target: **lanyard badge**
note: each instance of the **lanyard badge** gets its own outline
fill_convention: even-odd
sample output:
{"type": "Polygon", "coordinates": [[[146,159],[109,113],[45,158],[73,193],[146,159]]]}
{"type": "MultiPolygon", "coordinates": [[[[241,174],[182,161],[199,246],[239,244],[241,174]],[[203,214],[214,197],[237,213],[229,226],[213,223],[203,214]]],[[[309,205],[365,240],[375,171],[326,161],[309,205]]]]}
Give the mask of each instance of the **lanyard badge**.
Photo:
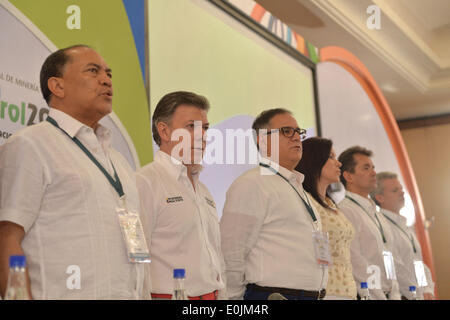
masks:
{"type": "Polygon", "coordinates": [[[315,255],[318,265],[324,267],[330,267],[332,264],[331,256],[329,248],[329,237],[327,232],[319,231],[313,231],[313,242],[315,251],[315,255]]]}
{"type": "Polygon", "coordinates": [[[116,209],[119,218],[119,222],[123,237],[126,244],[129,261],[133,263],[148,263],[151,261],[140,218],[138,212],[131,212],[126,209],[125,195],[123,187],[113,163],[111,162],[112,167],[114,171],[114,176],[113,178],[92,154],[81,142],[78,138],[72,137],[63,129],[59,125],[52,117],[48,116],[46,120],[54,126],[59,129],[71,139],[86,155],[98,168],[109,182],[119,196],[120,207],[116,209]]]}
{"type": "Polygon", "coordinates": [[[270,166],[262,163],[259,165],[270,170],[287,182],[296,193],[303,203],[309,214],[312,220],[313,228],[315,229],[312,234],[316,260],[319,266],[323,267],[327,267],[332,265],[331,255],[329,249],[329,238],[327,232],[320,231],[320,224],[317,218],[306,194],[303,189],[304,196],[306,200],[302,197],[296,188],[292,185],[290,181],[276,170],[270,166]]]}
{"type": "Polygon", "coordinates": [[[131,211],[127,210],[125,206],[121,206],[116,209],[118,216],[123,238],[126,244],[128,258],[131,263],[150,263],[151,261],[149,252],[145,237],[143,230],[142,224],[138,213],[131,211]]]}
{"type": "Polygon", "coordinates": [[[383,251],[382,253],[387,279],[392,280],[397,280],[394,262],[393,256],[391,252],[389,251],[383,251]]]}
{"type": "Polygon", "coordinates": [[[422,261],[418,260],[417,260],[415,261],[414,262],[415,275],[416,277],[418,286],[420,287],[424,287],[428,286],[428,283],[426,278],[424,265],[422,261]]]}

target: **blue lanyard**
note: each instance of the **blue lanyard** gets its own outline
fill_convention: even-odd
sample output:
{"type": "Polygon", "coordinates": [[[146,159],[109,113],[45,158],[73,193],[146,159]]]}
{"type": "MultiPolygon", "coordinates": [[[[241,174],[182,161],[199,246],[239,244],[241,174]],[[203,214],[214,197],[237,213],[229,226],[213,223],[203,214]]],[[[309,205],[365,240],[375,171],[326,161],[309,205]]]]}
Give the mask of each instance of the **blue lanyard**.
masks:
{"type": "MultiPolygon", "coordinates": [[[[310,204],[306,202],[294,186],[290,183],[288,179],[282,175],[280,173],[270,166],[262,163],[258,164],[261,166],[269,169],[276,174],[282,178],[292,187],[299,197],[303,202],[314,223],[317,223],[317,219],[312,208],[310,204]]],[[[305,197],[308,199],[307,195],[305,193],[305,197]]]]}
{"type": "Polygon", "coordinates": [[[90,159],[100,170],[105,176],[121,198],[124,194],[123,187],[114,166],[111,162],[114,172],[114,179],[106,170],[97,160],[87,148],[75,137],[72,138],[65,130],[61,128],[58,124],[52,117],[48,116],[46,120],[57,128],[63,132],[79,146],[79,147],[90,159]]]}
{"type": "Polygon", "coordinates": [[[412,234],[411,236],[405,231],[393,220],[385,214],[383,212],[384,217],[386,218],[392,223],[399,229],[404,233],[411,242],[414,253],[418,253],[417,252],[414,240],[412,234]]]}
{"type": "Polygon", "coordinates": [[[353,202],[359,206],[368,216],[377,227],[379,230],[381,234],[383,242],[385,243],[387,242],[385,237],[383,228],[375,212],[375,217],[378,223],[379,224],[377,224],[366,210],[364,207],[355,200],[352,198],[346,195],[345,197],[353,202]]]}

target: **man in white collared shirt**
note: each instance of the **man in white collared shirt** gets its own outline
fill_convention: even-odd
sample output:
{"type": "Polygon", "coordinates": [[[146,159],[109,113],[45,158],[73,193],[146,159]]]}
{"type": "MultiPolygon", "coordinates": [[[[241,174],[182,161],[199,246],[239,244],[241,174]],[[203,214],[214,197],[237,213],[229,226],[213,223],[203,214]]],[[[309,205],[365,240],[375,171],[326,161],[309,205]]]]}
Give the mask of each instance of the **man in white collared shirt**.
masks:
{"type": "Polygon", "coordinates": [[[380,208],[382,213],[390,223],[389,224],[394,240],[394,252],[397,272],[401,295],[406,299],[412,299],[411,293],[408,288],[414,285],[417,289],[417,295],[419,299],[434,300],[434,283],[431,276],[431,271],[423,262],[420,244],[413,229],[407,226],[406,222],[406,218],[400,215],[400,211],[404,206],[405,202],[403,188],[398,179],[396,173],[386,172],[381,172],[376,175],[377,181],[376,188],[370,193],[371,197],[380,208]],[[428,286],[419,287],[416,275],[415,263],[419,271],[422,264],[424,270],[424,274],[418,273],[419,277],[424,275],[428,286]]]}
{"type": "Polygon", "coordinates": [[[375,168],[371,160],[372,152],[356,145],[342,152],[338,159],[342,163],[341,172],[341,181],[346,189],[346,196],[338,205],[344,214],[352,223],[355,229],[355,238],[351,246],[351,258],[354,278],[357,283],[358,292],[360,292],[362,282],[368,282],[371,299],[375,300],[400,299],[397,281],[389,279],[386,270],[383,252],[392,252],[393,239],[386,220],[377,212],[375,203],[369,197],[369,193],[375,188],[376,176],[375,168]]]}
{"type": "Polygon", "coordinates": [[[305,133],[303,129],[298,128],[298,124],[289,111],[282,109],[272,109],[263,112],[254,120],[253,127],[257,135],[257,144],[261,154],[267,153],[267,158],[262,158],[260,166],[246,172],[233,182],[228,191],[221,221],[222,250],[225,256],[228,294],[231,299],[253,299],[260,300],[282,298],[301,300],[324,298],[328,274],[327,268],[318,263],[313,244],[313,234],[321,229],[319,214],[311,206],[309,200],[302,186],[304,175],[294,170],[302,155],[301,137],[305,133]]]}
{"type": "Polygon", "coordinates": [[[206,98],[193,93],[180,91],[167,94],[158,102],[153,115],[152,127],[154,140],[160,147],[153,162],[140,169],[136,175],[137,183],[141,198],[143,210],[149,223],[149,236],[148,240],[151,253],[152,298],[157,299],[170,299],[173,292],[173,270],[177,268],[186,268],[185,286],[187,295],[191,299],[206,300],[227,299],[225,283],[224,262],[220,247],[220,234],[217,214],[213,198],[204,184],[198,180],[202,168],[200,164],[206,144],[205,133],[209,126],[207,115],[209,104],[206,98]]]}
{"type": "Polygon", "coordinates": [[[111,70],[99,54],[87,46],[75,46],[59,50],[48,57],[41,68],[41,86],[44,98],[51,107],[48,120],[17,132],[3,145],[0,154],[0,291],[4,295],[8,274],[8,256],[13,255],[25,255],[27,260],[27,278],[30,295],[35,299],[138,299],[143,296],[145,271],[143,265],[130,262],[126,244],[121,232],[117,210],[123,204],[119,194],[125,194],[127,210],[138,212],[140,205],[133,171],[123,157],[110,146],[111,139],[109,130],[97,123],[101,118],[112,111],[112,93],[111,70]],[[115,188],[107,179],[100,165],[115,179],[115,188]],[[89,157],[89,151],[98,164],[89,157]],[[82,151],[82,144],[88,151],[82,151]]]}

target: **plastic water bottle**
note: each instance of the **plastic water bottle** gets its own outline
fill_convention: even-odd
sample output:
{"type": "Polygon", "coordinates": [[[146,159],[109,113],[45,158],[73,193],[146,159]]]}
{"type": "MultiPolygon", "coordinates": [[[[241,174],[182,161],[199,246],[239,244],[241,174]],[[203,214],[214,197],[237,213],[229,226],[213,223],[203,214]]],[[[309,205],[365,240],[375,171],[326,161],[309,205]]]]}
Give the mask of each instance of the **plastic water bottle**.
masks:
{"type": "Polygon", "coordinates": [[[174,291],[172,296],[172,300],[188,300],[185,290],[184,284],[185,282],[185,269],[174,269],[173,275],[174,279],[174,291]]]}
{"type": "Polygon", "coordinates": [[[25,275],[26,260],[25,256],[21,255],[14,255],[10,257],[9,262],[10,268],[5,297],[5,300],[30,300],[30,297],[28,293],[26,282],[26,273],[25,275]]]}
{"type": "Polygon", "coordinates": [[[368,288],[367,282],[361,282],[361,300],[370,300],[370,296],[368,288]]]}
{"type": "Polygon", "coordinates": [[[417,296],[416,287],[414,286],[409,286],[410,298],[410,300],[418,300],[417,296]]]}

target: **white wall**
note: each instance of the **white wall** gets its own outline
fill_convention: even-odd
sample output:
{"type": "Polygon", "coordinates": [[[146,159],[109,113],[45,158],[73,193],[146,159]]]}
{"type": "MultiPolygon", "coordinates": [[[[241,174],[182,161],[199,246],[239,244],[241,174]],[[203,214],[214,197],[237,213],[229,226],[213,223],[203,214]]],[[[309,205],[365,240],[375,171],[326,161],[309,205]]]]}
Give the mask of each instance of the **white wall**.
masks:
{"type": "MultiPolygon", "coordinates": [[[[356,145],[366,147],[374,152],[373,161],[377,172],[386,171],[394,172],[398,174],[401,182],[403,183],[398,163],[386,132],[373,104],[360,84],[349,72],[339,65],[332,62],[322,62],[317,65],[317,74],[319,93],[320,113],[322,136],[333,140],[333,145],[338,155],[347,148],[356,145]]],[[[415,218],[413,206],[409,194],[405,194],[406,206],[401,212],[408,220],[409,225],[414,224],[415,218]]],[[[343,197],[342,191],[339,197],[343,197]]]]}

